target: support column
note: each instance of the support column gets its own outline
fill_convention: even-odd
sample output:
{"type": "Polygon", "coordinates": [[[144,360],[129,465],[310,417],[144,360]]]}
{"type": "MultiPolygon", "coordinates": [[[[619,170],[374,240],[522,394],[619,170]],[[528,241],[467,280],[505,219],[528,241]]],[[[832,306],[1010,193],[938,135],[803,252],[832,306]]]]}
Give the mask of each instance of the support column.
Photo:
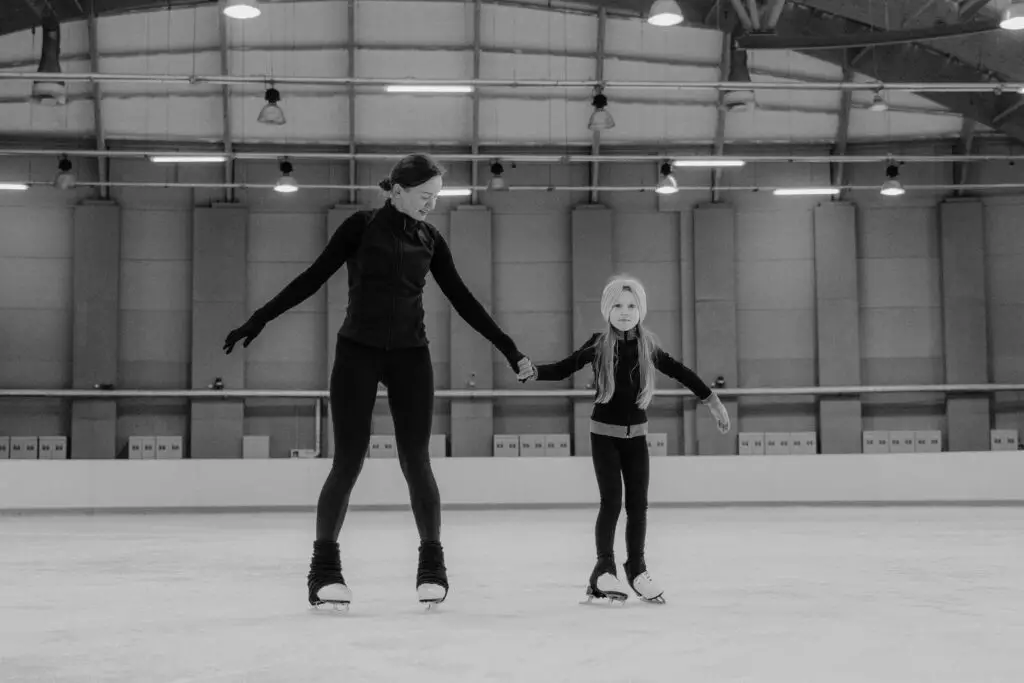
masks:
{"type": "MultiPolygon", "coordinates": [[[[738,387],[738,362],[735,241],[736,237],[735,212],[733,207],[722,204],[708,204],[694,208],[693,219],[694,251],[694,286],[696,333],[696,372],[710,383],[717,376],[723,376],[727,387],[738,387]]],[[[736,435],[739,425],[736,399],[722,399],[730,415],[733,428],[726,436],[719,433],[708,410],[698,411],[696,422],[697,442],[697,453],[701,455],[734,454],[738,452],[736,435]]]]}
{"type": "MultiPolygon", "coordinates": [[[[73,283],[73,329],[72,376],[74,389],[92,389],[97,385],[108,384],[116,385],[118,380],[119,340],[119,287],[122,210],[112,201],[87,201],[74,208],[73,283]]],[[[69,452],[72,459],[113,459],[116,455],[117,404],[115,400],[80,400],[73,401],[69,452]]]]}
{"type": "MultiPolygon", "coordinates": [[[[450,249],[462,279],[487,311],[493,314],[493,257],[492,218],[490,208],[478,205],[462,205],[450,214],[450,249]]],[[[451,389],[492,389],[496,349],[454,311],[450,317],[450,385],[451,389]]],[[[452,457],[485,457],[493,454],[493,422],[494,404],[492,400],[452,399],[451,404],[450,448],[452,457]]]]}
{"type": "MultiPolygon", "coordinates": [[[[984,205],[980,199],[948,199],[940,205],[940,244],[945,382],[951,384],[988,383],[989,352],[985,276],[984,205]]],[[[958,395],[946,397],[948,451],[984,451],[990,448],[989,438],[991,398],[987,395],[958,395]]]]}
{"type": "MultiPolygon", "coordinates": [[[[223,352],[223,340],[232,327],[244,322],[249,314],[246,301],[247,283],[247,254],[248,208],[234,204],[215,205],[194,208],[192,258],[193,267],[191,384],[193,389],[208,389],[217,377],[222,378],[225,389],[241,389],[245,387],[245,353],[239,353],[238,346],[230,356],[223,352]]],[[[190,458],[241,458],[244,423],[244,401],[240,399],[193,401],[190,407],[190,458]]]]}
{"type": "MultiPolygon", "coordinates": [[[[344,321],[347,311],[349,291],[348,280],[348,269],[347,265],[331,277],[326,284],[326,299],[327,321],[326,331],[327,359],[327,374],[323,386],[329,390],[331,373],[333,369],[336,352],[337,335],[344,321]]],[[[329,210],[326,217],[325,238],[325,246],[344,221],[363,208],[357,205],[339,204],[329,210]]],[[[333,459],[335,450],[333,423],[329,399],[324,403],[321,451],[320,456],[333,459]]]]}
{"type": "MultiPolygon", "coordinates": [[[[613,273],[613,217],[611,209],[595,204],[578,206],[572,213],[572,285],[573,307],[573,349],[578,348],[597,331],[601,331],[606,325],[600,316],[600,300],[604,286],[613,273]]],[[[574,455],[580,457],[590,457],[591,453],[589,421],[593,410],[593,397],[573,399],[574,413],[574,455]]],[[[592,372],[584,370],[573,374],[573,389],[594,389],[592,372]]]]}
{"type": "MultiPolygon", "coordinates": [[[[680,306],[682,363],[691,368],[696,368],[695,292],[693,215],[690,209],[679,212],[680,268],[680,306]]],[[[696,408],[700,405],[691,400],[683,402],[683,441],[680,448],[680,455],[697,455],[696,408]]],[[[661,198],[673,195],[658,195],[661,198]]]]}
{"type": "MultiPolygon", "coordinates": [[[[814,225],[818,377],[819,386],[856,386],[861,384],[860,323],[856,228],[856,206],[845,202],[831,202],[817,205],[814,210],[814,225]]],[[[819,449],[821,453],[859,453],[862,449],[862,402],[860,397],[821,397],[819,404],[819,449]]]]}

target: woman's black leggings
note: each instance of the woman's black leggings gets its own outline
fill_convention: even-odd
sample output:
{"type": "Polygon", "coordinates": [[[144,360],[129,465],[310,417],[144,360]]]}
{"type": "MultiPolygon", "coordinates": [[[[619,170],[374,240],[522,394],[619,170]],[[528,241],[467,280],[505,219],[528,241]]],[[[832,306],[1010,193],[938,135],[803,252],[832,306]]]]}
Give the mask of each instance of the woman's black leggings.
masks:
{"type": "Polygon", "coordinates": [[[316,541],[337,541],[347,512],[351,493],[362,468],[368,450],[378,382],[382,382],[388,389],[388,399],[394,422],[398,459],[409,489],[411,506],[421,541],[440,541],[440,496],[429,458],[429,439],[431,434],[434,398],[433,371],[428,347],[386,350],[364,346],[339,336],[330,383],[330,403],[335,445],[333,465],[323,486],[318,502],[316,526],[316,541]]]}
{"type": "Polygon", "coordinates": [[[645,548],[649,479],[649,454],[645,435],[624,439],[591,433],[592,456],[600,495],[600,504],[595,531],[597,555],[613,556],[615,530],[623,500],[622,492],[624,483],[625,493],[627,559],[638,560],[643,557],[645,548]]]}

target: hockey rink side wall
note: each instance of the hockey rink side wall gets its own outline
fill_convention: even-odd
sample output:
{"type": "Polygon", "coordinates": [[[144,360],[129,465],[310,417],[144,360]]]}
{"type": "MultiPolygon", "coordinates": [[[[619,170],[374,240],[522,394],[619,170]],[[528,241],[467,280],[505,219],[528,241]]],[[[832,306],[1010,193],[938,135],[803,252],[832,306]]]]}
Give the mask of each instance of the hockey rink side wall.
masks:
{"type": "MultiPolygon", "coordinates": [[[[651,459],[650,504],[801,504],[1024,503],[1024,452],[948,452],[869,455],[655,457],[651,459]]],[[[312,509],[331,463],[324,459],[187,460],[126,460],[0,461],[0,511],[71,511],[312,509]]],[[[534,507],[596,504],[597,492],[590,458],[448,458],[432,461],[445,506],[534,507]]],[[[352,507],[408,507],[408,493],[396,459],[368,459],[352,496],[352,507]]]]}

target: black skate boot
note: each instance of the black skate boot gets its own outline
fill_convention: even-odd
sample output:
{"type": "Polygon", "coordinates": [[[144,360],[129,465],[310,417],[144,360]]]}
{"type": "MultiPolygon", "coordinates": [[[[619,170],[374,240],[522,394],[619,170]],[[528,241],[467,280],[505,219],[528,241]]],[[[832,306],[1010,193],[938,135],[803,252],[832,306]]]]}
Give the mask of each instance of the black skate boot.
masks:
{"type": "Polygon", "coordinates": [[[440,604],[446,599],[449,588],[446,569],[444,562],[444,553],[440,542],[435,541],[421,542],[419,549],[419,560],[417,574],[417,590],[419,601],[429,608],[436,604],[440,604]]]}
{"type": "Polygon", "coordinates": [[[586,602],[590,602],[595,598],[608,600],[612,602],[624,602],[628,596],[617,576],[613,555],[599,555],[591,575],[586,592],[587,598],[586,602]]]}
{"type": "Polygon", "coordinates": [[[653,580],[647,570],[644,556],[636,558],[629,558],[623,565],[627,580],[631,588],[643,601],[662,604],[665,602],[663,589],[653,580]]]}
{"type": "Polygon", "coordinates": [[[326,604],[336,608],[340,608],[347,611],[352,597],[351,591],[347,586],[342,574],[338,542],[315,541],[309,572],[307,576],[308,598],[311,608],[326,604]]]}

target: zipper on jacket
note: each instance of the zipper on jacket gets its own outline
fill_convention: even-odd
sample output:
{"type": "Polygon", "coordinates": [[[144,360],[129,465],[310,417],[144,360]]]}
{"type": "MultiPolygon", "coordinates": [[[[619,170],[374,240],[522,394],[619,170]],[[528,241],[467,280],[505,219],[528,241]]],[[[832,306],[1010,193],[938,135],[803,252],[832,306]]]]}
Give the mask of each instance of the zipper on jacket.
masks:
{"type": "Polygon", "coordinates": [[[398,262],[396,278],[393,286],[392,297],[392,307],[391,316],[389,320],[388,339],[385,350],[390,350],[393,336],[393,330],[397,298],[397,290],[401,279],[404,251],[401,243],[401,239],[398,235],[394,235],[398,253],[398,262]]]}

